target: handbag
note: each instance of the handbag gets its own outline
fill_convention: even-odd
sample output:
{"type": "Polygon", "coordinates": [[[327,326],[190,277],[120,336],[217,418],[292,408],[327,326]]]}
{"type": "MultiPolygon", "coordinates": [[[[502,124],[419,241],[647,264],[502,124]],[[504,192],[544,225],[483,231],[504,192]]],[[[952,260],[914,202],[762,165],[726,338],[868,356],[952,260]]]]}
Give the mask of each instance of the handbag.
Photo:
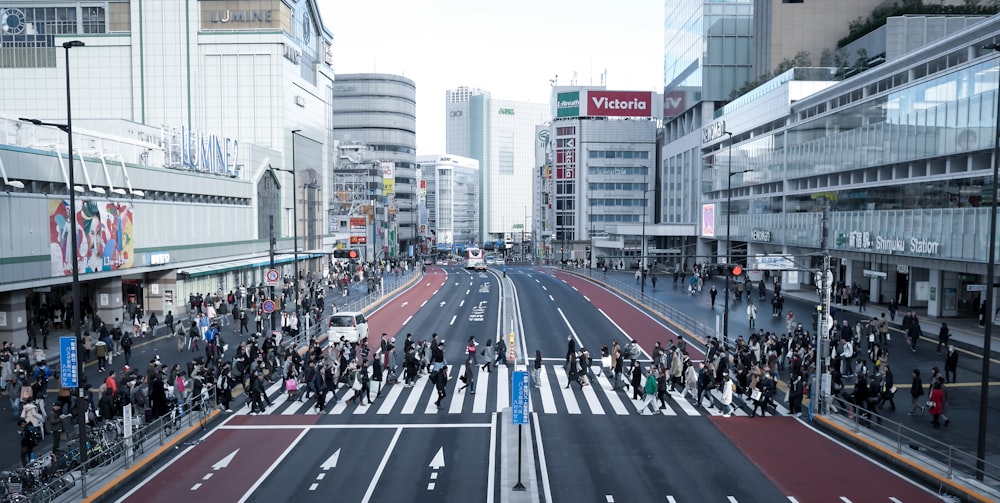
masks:
{"type": "Polygon", "coordinates": [[[356,391],[360,391],[363,387],[360,375],[356,374],[352,385],[352,389],[356,391]]]}
{"type": "Polygon", "coordinates": [[[762,393],[760,389],[758,388],[754,388],[751,393],[751,399],[754,401],[760,401],[762,397],[762,393]]]}
{"type": "Polygon", "coordinates": [[[291,379],[286,379],[285,382],[286,391],[293,392],[298,390],[297,381],[293,378],[289,378],[291,379]]]}

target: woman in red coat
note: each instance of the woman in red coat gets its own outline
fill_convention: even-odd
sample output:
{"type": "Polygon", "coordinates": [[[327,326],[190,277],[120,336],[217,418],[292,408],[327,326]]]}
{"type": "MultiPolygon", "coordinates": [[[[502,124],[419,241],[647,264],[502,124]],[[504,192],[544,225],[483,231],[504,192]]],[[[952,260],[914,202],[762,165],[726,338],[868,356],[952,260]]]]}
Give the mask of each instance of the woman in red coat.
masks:
{"type": "Polygon", "coordinates": [[[940,418],[944,411],[944,394],[941,385],[941,383],[935,380],[932,385],[928,406],[929,406],[929,412],[933,415],[932,425],[936,428],[940,428],[940,418]]]}

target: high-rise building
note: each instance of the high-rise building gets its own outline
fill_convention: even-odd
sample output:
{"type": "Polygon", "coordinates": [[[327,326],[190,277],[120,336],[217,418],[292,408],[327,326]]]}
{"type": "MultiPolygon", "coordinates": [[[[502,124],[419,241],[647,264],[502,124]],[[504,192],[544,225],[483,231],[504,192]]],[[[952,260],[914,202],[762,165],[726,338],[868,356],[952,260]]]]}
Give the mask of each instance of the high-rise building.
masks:
{"type": "Polygon", "coordinates": [[[338,74],[333,90],[333,133],[336,139],[344,143],[356,142],[369,146],[366,155],[378,163],[377,167],[373,165],[382,181],[373,193],[377,242],[373,244],[376,257],[388,257],[409,256],[414,250],[417,238],[416,169],[416,87],[413,81],[401,75],[373,74],[338,74]]]}
{"type": "Polygon", "coordinates": [[[476,243],[478,238],[479,170],[478,160],[455,155],[422,155],[417,158],[422,180],[426,180],[426,199],[428,234],[437,250],[450,250],[454,244],[469,244],[476,243]]]}
{"type": "Polygon", "coordinates": [[[534,171],[534,127],[549,118],[549,104],[495,99],[483,90],[461,87],[446,92],[446,144],[448,152],[478,160],[480,169],[480,222],[478,228],[479,243],[502,239],[524,231],[525,214],[532,208],[532,175],[534,171]]]}

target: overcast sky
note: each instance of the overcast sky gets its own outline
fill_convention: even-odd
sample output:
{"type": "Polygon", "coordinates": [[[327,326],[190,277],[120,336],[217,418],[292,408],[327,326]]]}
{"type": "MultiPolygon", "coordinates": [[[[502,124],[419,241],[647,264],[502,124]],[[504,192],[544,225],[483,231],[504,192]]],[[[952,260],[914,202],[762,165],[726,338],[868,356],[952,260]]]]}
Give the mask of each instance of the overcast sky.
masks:
{"type": "Polygon", "coordinates": [[[386,73],[402,75],[415,81],[417,89],[417,154],[444,154],[444,91],[463,85],[487,89],[493,98],[548,103],[551,79],[557,76],[559,85],[570,85],[575,73],[577,85],[600,85],[601,74],[606,71],[608,89],[663,91],[663,0],[370,0],[356,1],[318,0],[324,24],[333,32],[334,69],[336,73],[386,73]]]}

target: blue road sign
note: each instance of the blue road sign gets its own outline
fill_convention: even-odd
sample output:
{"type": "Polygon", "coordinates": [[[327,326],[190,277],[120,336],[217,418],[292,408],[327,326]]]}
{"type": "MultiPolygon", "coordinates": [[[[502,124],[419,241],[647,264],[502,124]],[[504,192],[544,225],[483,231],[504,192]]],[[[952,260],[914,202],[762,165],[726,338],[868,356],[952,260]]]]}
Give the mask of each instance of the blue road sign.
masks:
{"type": "Polygon", "coordinates": [[[64,388],[75,388],[79,387],[78,371],[78,360],[77,339],[73,336],[63,336],[59,338],[60,340],[60,386],[64,388]]]}
{"type": "Polygon", "coordinates": [[[524,425],[528,424],[528,416],[530,412],[529,402],[530,396],[530,379],[528,371],[515,371],[512,375],[512,395],[511,399],[512,419],[512,424],[517,425],[524,425]]]}

